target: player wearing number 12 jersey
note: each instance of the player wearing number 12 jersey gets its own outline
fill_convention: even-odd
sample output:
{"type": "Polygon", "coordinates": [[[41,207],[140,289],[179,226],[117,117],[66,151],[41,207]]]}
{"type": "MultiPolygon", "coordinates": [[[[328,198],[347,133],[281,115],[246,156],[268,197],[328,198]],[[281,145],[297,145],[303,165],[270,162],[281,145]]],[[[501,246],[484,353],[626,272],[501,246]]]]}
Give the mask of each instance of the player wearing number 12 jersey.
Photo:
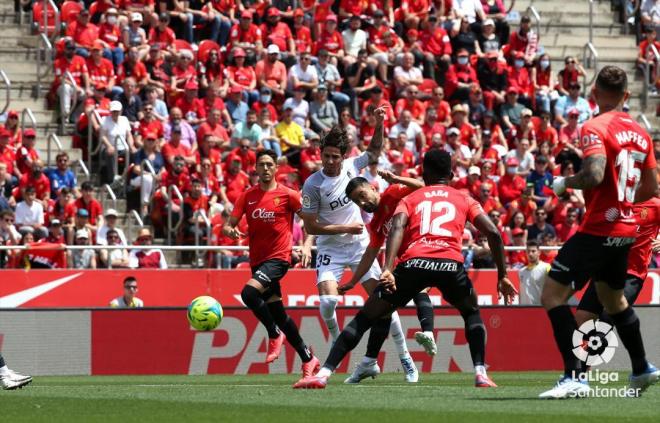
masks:
{"type": "Polygon", "coordinates": [[[283,306],[280,281],[287,273],[291,259],[293,214],[300,212],[301,206],[300,194],[277,183],[275,179],[277,154],[271,150],[263,150],[256,155],[256,171],[259,177],[259,183],[246,191],[239,197],[229,219],[223,228],[224,234],[236,240],[242,235],[236,228],[243,215],[247,217],[252,275],[241,292],[241,298],[267,330],[269,338],[266,363],[270,363],[279,357],[282,345],[285,337],[298,354],[303,363],[302,368],[303,377],[315,373],[320,364],[303,341],[295,324],[287,314],[283,306]]]}
{"type": "Polygon", "coordinates": [[[583,190],[586,204],[586,214],[578,232],[564,244],[553,263],[544,285],[541,300],[551,322],[555,339],[564,361],[564,374],[554,388],[540,394],[540,398],[565,398],[588,395],[590,390],[579,376],[583,364],[573,350],[573,338],[577,325],[567,301],[576,290],[581,290],[590,279],[595,283],[598,299],[611,319],[623,344],[629,352],[633,370],[630,387],[640,392],[660,378],[660,371],[646,361],[638,317],[624,296],[629,251],[636,237],[636,222],[633,209],[633,203],[646,201],[656,194],[657,186],[654,155],[650,136],[621,109],[628,97],[626,72],[614,66],[606,66],[598,74],[593,92],[601,114],[583,125],[579,143],[584,157],[581,171],[573,176],[553,180],[553,189],[558,196],[568,188],[583,190]]]}
{"type": "Polygon", "coordinates": [[[466,221],[470,221],[480,231],[486,235],[498,269],[498,290],[505,298],[507,304],[517,292],[507,277],[503,243],[499,231],[484,212],[479,204],[468,195],[448,186],[451,177],[452,158],[445,150],[431,150],[425,154],[423,165],[423,176],[426,187],[419,189],[401,200],[395,211],[392,226],[387,240],[386,257],[379,287],[373,292],[364,306],[342,332],[333,346],[325,363],[317,375],[300,379],[293,388],[325,388],[329,377],[349,351],[357,345],[365,332],[378,321],[388,317],[397,308],[405,305],[421,290],[428,287],[437,287],[448,301],[459,310],[465,322],[465,331],[476,373],[476,387],[492,387],[496,386],[487,376],[484,364],[485,352],[485,327],[481,319],[474,290],[462,264],[461,241],[466,221]],[[396,259],[400,263],[392,270],[396,259]]]}

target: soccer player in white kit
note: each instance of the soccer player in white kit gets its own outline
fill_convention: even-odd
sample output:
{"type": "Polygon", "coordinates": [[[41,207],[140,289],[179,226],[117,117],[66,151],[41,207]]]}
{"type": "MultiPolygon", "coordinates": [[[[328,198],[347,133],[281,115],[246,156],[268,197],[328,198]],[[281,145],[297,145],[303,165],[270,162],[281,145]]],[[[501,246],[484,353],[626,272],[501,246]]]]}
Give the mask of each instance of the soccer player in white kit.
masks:
{"type": "MultiPolygon", "coordinates": [[[[344,159],[350,144],[345,130],[335,125],[324,137],[321,142],[322,169],[311,175],[303,185],[302,208],[301,216],[308,234],[317,236],[317,286],[320,298],[320,312],[334,341],[340,334],[335,310],[339,299],[338,284],[341,280],[346,266],[355,271],[369,243],[369,236],[364,227],[361,211],[357,205],[346,196],[345,189],[350,180],[359,175],[371,160],[376,162],[381,154],[383,141],[383,122],[386,110],[382,107],[374,110],[377,123],[373,137],[366,152],[352,158],[344,159]]],[[[381,372],[375,359],[389,331],[397,347],[407,382],[418,382],[418,372],[408,351],[398,314],[394,313],[390,327],[372,327],[366,356],[345,383],[358,383],[365,378],[374,376],[381,372]]],[[[381,271],[378,263],[376,260],[360,281],[369,295],[376,288],[381,271]]]]}

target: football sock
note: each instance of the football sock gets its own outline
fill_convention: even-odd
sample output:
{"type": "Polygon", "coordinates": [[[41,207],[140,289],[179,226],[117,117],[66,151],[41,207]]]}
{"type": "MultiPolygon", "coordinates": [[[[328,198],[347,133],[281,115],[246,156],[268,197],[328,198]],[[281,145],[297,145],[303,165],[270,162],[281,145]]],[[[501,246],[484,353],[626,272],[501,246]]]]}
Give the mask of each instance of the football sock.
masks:
{"type": "Polygon", "coordinates": [[[574,377],[574,374],[578,374],[582,369],[581,361],[577,358],[573,352],[572,340],[573,332],[578,328],[574,317],[568,305],[562,305],[547,311],[548,316],[551,322],[556,343],[563,358],[565,375],[569,377],[574,377]]]}
{"type": "Polygon", "coordinates": [[[2,371],[2,369],[6,367],[6,365],[3,357],[0,353],[0,371],[2,371]]]}
{"type": "Polygon", "coordinates": [[[268,338],[276,338],[280,335],[280,331],[278,329],[268,307],[262,298],[259,290],[252,286],[246,284],[241,293],[241,297],[246,306],[251,309],[253,313],[264,326],[268,333],[268,338]]]}
{"type": "Polygon", "coordinates": [[[629,306],[625,310],[619,313],[611,315],[612,319],[622,342],[628,351],[632,363],[633,373],[637,375],[643,373],[646,369],[648,365],[645,355],[645,351],[640,329],[640,321],[633,308],[629,306]]]}
{"type": "Polygon", "coordinates": [[[365,357],[372,361],[376,359],[390,331],[391,322],[390,318],[383,318],[385,319],[380,319],[374,323],[370,330],[365,357]]]}
{"type": "Polygon", "coordinates": [[[406,342],[401,323],[398,313],[396,311],[391,314],[391,324],[389,330],[391,336],[397,348],[398,353],[401,358],[405,357],[409,355],[406,342]]]}
{"type": "Polygon", "coordinates": [[[476,366],[483,365],[485,361],[485,353],[486,331],[478,309],[472,311],[462,315],[465,323],[465,331],[470,350],[471,357],[474,365],[476,366]]]}
{"type": "Polygon", "coordinates": [[[332,375],[333,370],[330,369],[326,367],[322,367],[319,371],[315,376],[318,377],[328,377],[332,375]]]}
{"type": "Polygon", "coordinates": [[[417,308],[417,314],[420,324],[421,328],[423,332],[433,332],[434,326],[433,304],[432,303],[429,296],[426,292],[420,292],[413,297],[413,300],[417,308]]]}
{"type": "Polygon", "coordinates": [[[475,375],[479,375],[486,376],[487,374],[486,369],[484,365],[476,365],[475,368],[475,375]]]}
{"type": "Polygon", "coordinates": [[[272,316],[277,326],[285,335],[288,342],[297,352],[301,359],[304,363],[309,362],[313,356],[311,352],[304,342],[300,335],[298,328],[291,318],[287,315],[284,307],[282,301],[275,301],[277,302],[268,303],[267,305],[272,316]]]}
{"type": "Polygon", "coordinates": [[[338,300],[337,296],[333,295],[320,295],[320,313],[325,322],[330,334],[335,342],[336,341],[340,333],[335,309],[337,304],[338,300]]]}
{"type": "Polygon", "coordinates": [[[357,346],[365,332],[370,329],[373,323],[362,311],[359,311],[353,320],[346,326],[337,339],[331,349],[327,359],[323,366],[333,372],[346,355],[357,346]]]}

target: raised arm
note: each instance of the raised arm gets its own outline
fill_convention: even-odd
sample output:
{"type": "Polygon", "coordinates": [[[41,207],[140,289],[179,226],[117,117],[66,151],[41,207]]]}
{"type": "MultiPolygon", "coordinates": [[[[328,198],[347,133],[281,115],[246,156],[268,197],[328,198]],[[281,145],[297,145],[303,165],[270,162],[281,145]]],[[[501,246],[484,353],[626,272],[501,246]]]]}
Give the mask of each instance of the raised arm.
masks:
{"type": "Polygon", "coordinates": [[[383,123],[386,116],[385,108],[389,106],[382,106],[375,109],[373,113],[376,119],[376,125],[374,134],[372,139],[368,147],[367,151],[370,157],[370,161],[377,161],[380,157],[382,151],[384,139],[384,132],[383,123]]]}
{"type": "Polygon", "coordinates": [[[414,178],[398,176],[389,171],[385,170],[377,170],[377,174],[390,184],[401,184],[414,189],[419,189],[425,186],[424,182],[414,178]]]}

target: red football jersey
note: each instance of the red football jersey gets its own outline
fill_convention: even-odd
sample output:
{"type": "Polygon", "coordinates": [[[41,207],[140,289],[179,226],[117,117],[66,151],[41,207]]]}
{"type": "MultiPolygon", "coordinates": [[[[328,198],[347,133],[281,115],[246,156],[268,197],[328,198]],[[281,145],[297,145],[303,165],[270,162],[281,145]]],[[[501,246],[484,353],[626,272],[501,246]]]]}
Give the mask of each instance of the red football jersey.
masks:
{"type": "Polygon", "coordinates": [[[238,199],[232,212],[232,216],[239,220],[245,213],[248,224],[248,235],[250,242],[250,266],[255,266],[271,259],[279,259],[290,262],[292,246],[293,215],[301,209],[301,198],[299,192],[290,189],[278,184],[274,190],[265,192],[257,185],[244,192],[238,199]]]}
{"type": "Polygon", "coordinates": [[[660,228],[660,199],[655,197],[645,202],[639,203],[634,205],[634,212],[638,225],[638,232],[636,241],[631,248],[628,259],[628,274],[638,277],[643,280],[646,279],[651,254],[652,242],[658,235],[660,228]]]}
{"type": "Polygon", "coordinates": [[[604,179],[597,187],[584,191],[586,212],[579,232],[600,236],[621,237],[636,237],[636,223],[633,212],[633,204],[642,169],[655,168],[656,162],[650,137],[627,113],[612,111],[601,115],[585,123],[582,128],[579,142],[585,158],[597,154],[607,155],[607,162],[604,179]]]}
{"type": "Polygon", "coordinates": [[[413,258],[433,258],[454,260],[463,263],[463,257],[461,253],[463,235],[466,221],[473,222],[476,217],[484,212],[480,204],[466,193],[444,185],[434,185],[419,189],[402,199],[396,209],[394,214],[405,213],[408,217],[408,224],[404,232],[403,240],[398,255],[400,262],[413,258]]]}
{"type": "Polygon", "coordinates": [[[367,227],[370,235],[370,242],[369,247],[374,248],[380,248],[384,242],[391,226],[392,217],[400,200],[414,191],[416,189],[400,184],[395,184],[390,186],[382,193],[378,209],[374,212],[371,220],[367,227]]]}

